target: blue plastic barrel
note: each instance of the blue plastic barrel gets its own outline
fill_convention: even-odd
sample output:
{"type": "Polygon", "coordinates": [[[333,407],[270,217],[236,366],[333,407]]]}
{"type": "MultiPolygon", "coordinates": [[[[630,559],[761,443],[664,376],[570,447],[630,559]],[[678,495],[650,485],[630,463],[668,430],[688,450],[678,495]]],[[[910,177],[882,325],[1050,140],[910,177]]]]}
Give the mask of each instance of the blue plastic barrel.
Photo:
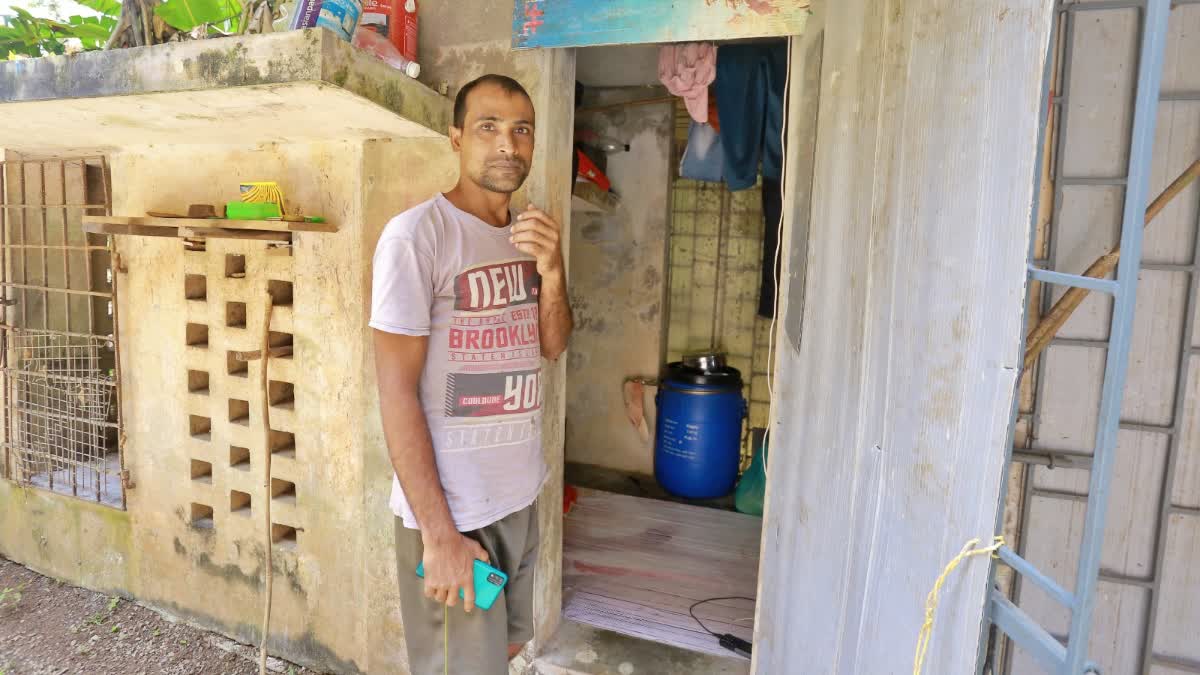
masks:
{"type": "Polygon", "coordinates": [[[746,411],[746,403],[742,395],[743,385],[740,372],[732,368],[706,372],[690,368],[679,363],[671,363],[664,371],[656,398],[657,412],[655,454],[655,476],[662,487],[673,495],[695,499],[706,499],[724,496],[733,490],[738,475],[742,421],[746,411]]]}

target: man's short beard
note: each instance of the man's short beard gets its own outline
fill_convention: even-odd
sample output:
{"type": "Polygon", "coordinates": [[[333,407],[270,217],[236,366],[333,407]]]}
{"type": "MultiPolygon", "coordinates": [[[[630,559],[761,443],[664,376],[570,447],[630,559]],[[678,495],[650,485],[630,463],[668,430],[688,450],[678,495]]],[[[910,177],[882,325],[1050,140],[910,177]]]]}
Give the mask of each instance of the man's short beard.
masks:
{"type": "Polygon", "coordinates": [[[524,172],[516,180],[514,185],[510,179],[499,178],[493,177],[489,171],[485,170],[477,176],[473,177],[475,183],[486,190],[493,192],[504,194],[510,194],[519,190],[528,176],[528,171],[524,172]]]}

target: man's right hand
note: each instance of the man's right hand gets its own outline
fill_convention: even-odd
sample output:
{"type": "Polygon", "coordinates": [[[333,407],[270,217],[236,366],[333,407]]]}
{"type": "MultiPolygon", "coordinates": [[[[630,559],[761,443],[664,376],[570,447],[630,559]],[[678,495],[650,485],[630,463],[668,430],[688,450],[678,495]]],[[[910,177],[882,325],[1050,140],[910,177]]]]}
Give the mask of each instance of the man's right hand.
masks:
{"type": "Polygon", "coordinates": [[[465,611],[469,613],[475,608],[474,577],[474,561],[478,559],[488,564],[491,560],[484,548],[477,542],[456,531],[444,538],[426,538],[424,542],[423,564],[425,575],[425,596],[451,607],[457,605],[459,588],[463,591],[465,611]]]}

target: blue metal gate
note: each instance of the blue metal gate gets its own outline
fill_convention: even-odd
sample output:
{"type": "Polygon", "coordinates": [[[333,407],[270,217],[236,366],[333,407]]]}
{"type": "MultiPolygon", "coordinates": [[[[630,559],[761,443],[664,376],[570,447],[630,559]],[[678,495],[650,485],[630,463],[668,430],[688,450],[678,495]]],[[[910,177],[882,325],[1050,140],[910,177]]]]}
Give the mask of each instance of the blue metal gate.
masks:
{"type": "MultiPolygon", "coordinates": [[[[1107,505],[1120,424],[1120,410],[1125,384],[1142,247],[1143,226],[1166,37],[1170,0],[1148,0],[1143,4],[1106,1],[1083,4],[1061,2],[1057,10],[1068,13],[1080,8],[1141,7],[1140,41],[1133,121],[1127,170],[1121,181],[1125,187],[1120,240],[1121,254],[1115,279],[1103,279],[1063,273],[1030,264],[1029,279],[1051,284],[1081,288],[1113,295],[1113,306],[1083,532],[1074,590],[1067,590],[1006,546],[997,551],[1000,559],[1029,583],[1033,583],[1070,612],[1070,625],[1065,645],[997,590],[990,592],[989,620],[1055,675],[1078,675],[1101,670],[1087,658],[1088,640],[1092,626],[1107,505]]],[[[1062,106],[1063,100],[1057,97],[1047,103],[1062,106]]],[[[1063,38],[1070,40],[1069,26],[1063,38]]]]}

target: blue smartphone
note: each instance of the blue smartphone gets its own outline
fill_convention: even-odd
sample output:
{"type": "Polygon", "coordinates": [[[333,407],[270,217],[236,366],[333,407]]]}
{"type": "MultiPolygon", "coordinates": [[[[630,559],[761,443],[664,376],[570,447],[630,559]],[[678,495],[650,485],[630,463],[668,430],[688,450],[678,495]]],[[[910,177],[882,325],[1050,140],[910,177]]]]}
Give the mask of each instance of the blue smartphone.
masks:
{"type": "MultiPolygon", "coordinates": [[[[508,580],[507,575],[500,570],[477,559],[474,562],[474,580],[475,602],[476,606],[484,610],[490,609],[498,598],[508,580]]],[[[419,578],[424,578],[423,562],[417,568],[416,573],[419,578]]],[[[464,598],[463,589],[459,588],[459,598],[464,598]]]]}

